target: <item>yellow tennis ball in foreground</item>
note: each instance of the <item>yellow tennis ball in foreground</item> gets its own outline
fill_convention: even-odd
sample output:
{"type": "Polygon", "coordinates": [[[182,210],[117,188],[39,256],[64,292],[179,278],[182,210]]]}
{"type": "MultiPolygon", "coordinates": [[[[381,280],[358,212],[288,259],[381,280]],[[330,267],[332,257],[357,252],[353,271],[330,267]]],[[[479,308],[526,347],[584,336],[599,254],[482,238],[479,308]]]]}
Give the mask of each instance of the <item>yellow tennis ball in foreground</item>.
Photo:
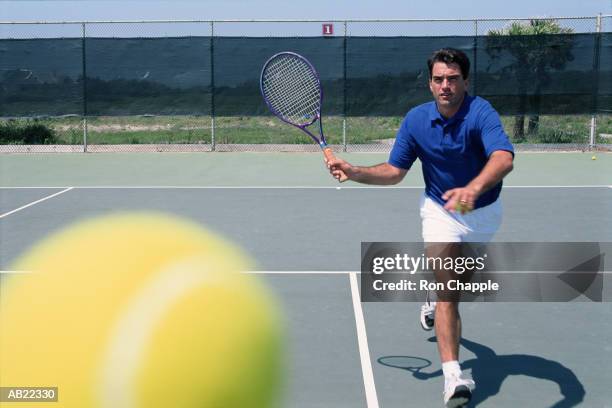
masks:
{"type": "MultiPolygon", "coordinates": [[[[34,271],[29,274],[13,275],[2,280],[0,304],[0,387],[23,387],[57,386],[59,401],[54,407],[150,408],[155,407],[277,407],[281,365],[282,329],[269,294],[253,276],[238,272],[248,269],[249,262],[239,250],[198,226],[184,220],[155,213],[137,213],[106,216],[77,224],[44,240],[17,261],[13,269],[34,271]]],[[[23,403],[1,403],[2,407],[23,407],[23,403]]],[[[46,407],[50,403],[29,403],[28,407],[46,407]]]]}

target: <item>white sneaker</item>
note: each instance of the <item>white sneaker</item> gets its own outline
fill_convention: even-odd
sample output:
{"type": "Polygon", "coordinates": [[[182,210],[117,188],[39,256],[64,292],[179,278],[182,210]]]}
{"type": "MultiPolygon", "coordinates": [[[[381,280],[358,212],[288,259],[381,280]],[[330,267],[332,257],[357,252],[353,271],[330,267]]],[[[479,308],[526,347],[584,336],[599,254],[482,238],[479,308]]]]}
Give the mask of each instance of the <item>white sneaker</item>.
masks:
{"type": "Polygon", "coordinates": [[[429,299],[421,306],[420,321],[421,325],[424,330],[429,331],[434,328],[434,324],[435,310],[436,302],[430,302],[429,299]]]}
{"type": "Polygon", "coordinates": [[[464,407],[470,400],[473,392],[471,392],[475,385],[474,381],[465,374],[458,375],[454,375],[447,379],[445,379],[444,400],[446,408],[457,408],[464,407]]]}

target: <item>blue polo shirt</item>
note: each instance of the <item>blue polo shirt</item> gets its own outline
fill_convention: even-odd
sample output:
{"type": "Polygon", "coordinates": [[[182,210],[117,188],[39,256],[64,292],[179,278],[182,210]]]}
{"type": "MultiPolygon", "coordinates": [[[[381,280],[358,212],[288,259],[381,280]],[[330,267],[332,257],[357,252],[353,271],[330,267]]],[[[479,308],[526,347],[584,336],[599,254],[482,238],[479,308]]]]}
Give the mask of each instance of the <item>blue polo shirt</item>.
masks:
{"type": "MultiPolygon", "coordinates": [[[[504,131],[498,114],[486,100],[466,94],[461,107],[453,117],[446,119],[439,113],[435,102],[425,103],[410,110],[404,119],[398,132],[388,163],[402,169],[410,169],[417,157],[422,163],[422,169],[426,187],[425,194],[443,206],[447,202],[441,198],[447,190],[465,186],[481,172],[491,154],[497,150],[505,150],[514,154],[513,147],[504,131]]],[[[494,187],[482,194],[475,203],[475,208],[480,208],[495,202],[499,196],[502,186],[502,181],[494,187]]]]}

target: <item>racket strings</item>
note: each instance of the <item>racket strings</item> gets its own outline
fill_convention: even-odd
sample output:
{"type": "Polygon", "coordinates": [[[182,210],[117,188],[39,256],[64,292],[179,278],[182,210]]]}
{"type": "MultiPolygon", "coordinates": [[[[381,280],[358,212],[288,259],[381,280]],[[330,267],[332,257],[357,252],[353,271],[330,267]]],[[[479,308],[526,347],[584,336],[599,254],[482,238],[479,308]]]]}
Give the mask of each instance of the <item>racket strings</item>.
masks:
{"type": "Polygon", "coordinates": [[[297,97],[305,97],[306,101],[303,105],[307,106],[309,102],[316,104],[318,102],[319,92],[318,80],[308,65],[302,61],[295,58],[285,58],[270,66],[270,85],[274,86],[276,83],[276,88],[279,92],[279,96],[293,96],[297,102],[297,97]],[[295,90],[301,90],[297,94],[295,90]]]}
{"type": "Polygon", "coordinates": [[[262,77],[262,87],[266,98],[274,110],[285,119],[295,124],[305,124],[312,123],[317,116],[320,109],[321,95],[319,81],[316,75],[308,64],[300,59],[293,56],[283,55],[268,64],[262,77]]]}
{"type": "Polygon", "coordinates": [[[265,86],[269,91],[269,100],[273,106],[281,115],[294,122],[310,122],[319,109],[319,96],[318,81],[308,66],[299,60],[292,58],[287,58],[270,66],[269,75],[265,81],[265,86]]]}

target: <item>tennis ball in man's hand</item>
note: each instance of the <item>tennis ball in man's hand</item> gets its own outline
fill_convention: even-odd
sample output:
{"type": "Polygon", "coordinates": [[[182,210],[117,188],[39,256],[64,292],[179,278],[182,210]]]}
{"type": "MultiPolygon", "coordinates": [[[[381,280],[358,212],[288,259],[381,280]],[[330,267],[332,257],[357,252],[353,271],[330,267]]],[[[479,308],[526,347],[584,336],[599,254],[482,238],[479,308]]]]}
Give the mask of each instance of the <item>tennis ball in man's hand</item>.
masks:
{"type": "MultiPolygon", "coordinates": [[[[282,329],[268,292],[253,276],[238,272],[247,269],[249,262],[238,249],[190,222],[157,213],[129,213],[102,217],[75,225],[44,240],[17,261],[13,268],[33,273],[12,275],[2,281],[0,304],[0,387],[58,387],[58,401],[53,407],[106,407],[110,408],[163,407],[277,407],[281,365],[282,329]]],[[[2,403],[3,407],[21,407],[24,403],[2,403]]],[[[31,402],[28,407],[48,406],[31,402]]]]}
{"type": "Polygon", "coordinates": [[[470,207],[466,204],[465,203],[457,202],[455,206],[455,211],[461,213],[467,213],[471,212],[471,211],[470,207]]]}

